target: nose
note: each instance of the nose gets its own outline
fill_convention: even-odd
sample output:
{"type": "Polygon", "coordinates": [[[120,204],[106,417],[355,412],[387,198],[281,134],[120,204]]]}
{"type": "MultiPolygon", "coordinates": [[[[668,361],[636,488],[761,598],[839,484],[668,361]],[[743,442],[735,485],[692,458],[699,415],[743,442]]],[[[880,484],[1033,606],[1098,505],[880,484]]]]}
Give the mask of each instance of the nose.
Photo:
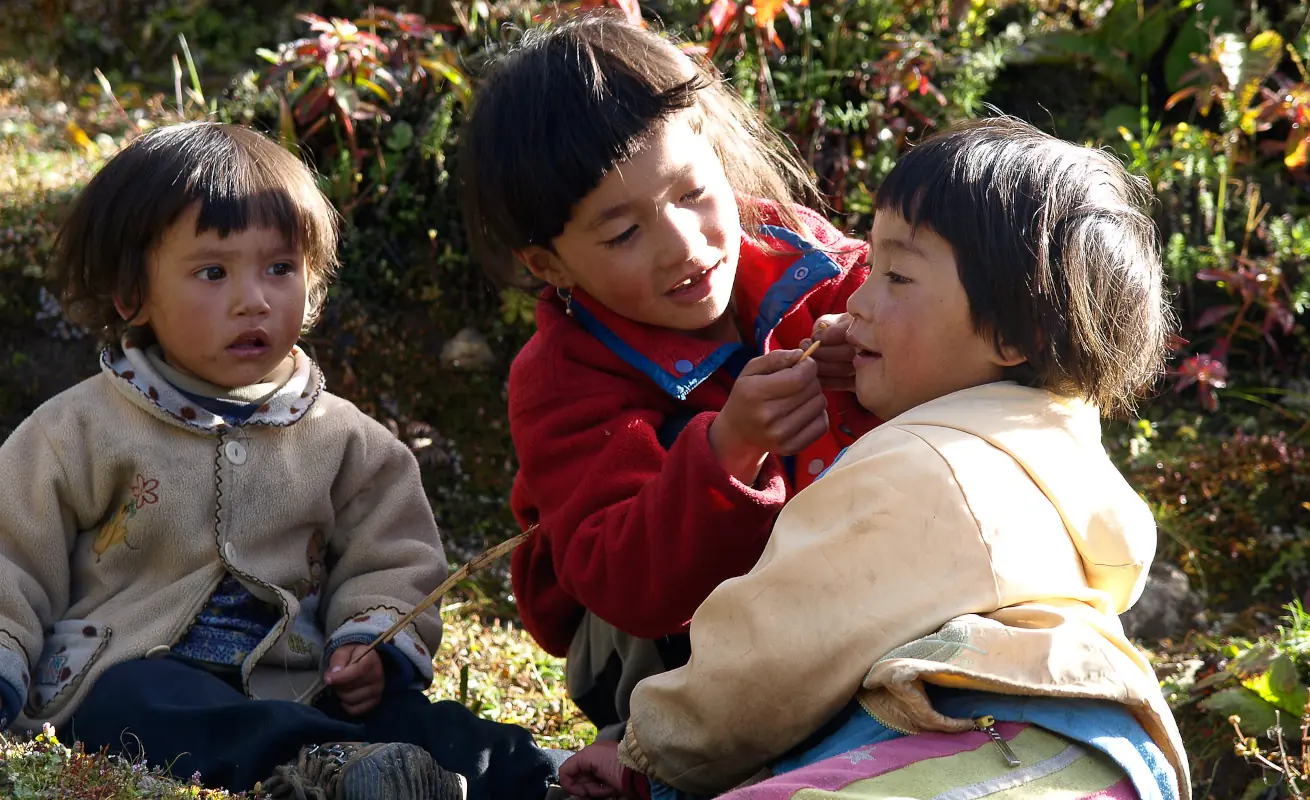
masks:
{"type": "Polygon", "coordinates": [[[848,299],[847,310],[854,318],[866,321],[872,321],[876,304],[875,291],[875,279],[871,277],[864,282],[848,299]]]}
{"type": "Polygon", "coordinates": [[[663,217],[663,235],[661,239],[660,259],[663,266],[673,268],[681,265],[693,259],[697,252],[705,248],[707,240],[703,227],[703,219],[695,209],[674,207],[666,211],[663,217]]]}
{"type": "Polygon", "coordinates": [[[260,316],[268,313],[271,307],[267,297],[266,288],[258,277],[248,277],[244,280],[234,282],[233,313],[237,317],[260,316]]]}

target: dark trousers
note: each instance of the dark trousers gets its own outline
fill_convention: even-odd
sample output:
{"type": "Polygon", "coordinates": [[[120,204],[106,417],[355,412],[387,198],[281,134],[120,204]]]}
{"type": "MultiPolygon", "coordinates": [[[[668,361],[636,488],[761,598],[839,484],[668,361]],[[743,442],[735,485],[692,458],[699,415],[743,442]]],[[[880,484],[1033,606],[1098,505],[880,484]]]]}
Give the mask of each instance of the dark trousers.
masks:
{"type": "Polygon", "coordinates": [[[151,765],[168,766],[173,775],[184,780],[197,772],[206,786],[246,792],[270,776],[278,765],[294,761],[301,746],[334,742],[402,742],[423,746],[441,767],[467,777],[470,800],[537,800],[556,779],[556,759],[535,745],[528,730],[482,719],[455,701],[432,703],[418,690],[387,691],[378,707],[361,719],[347,716],[329,690],[318,707],[283,700],[252,700],[224,678],[173,658],[128,661],[110,668],[100,678],[59,736],[82,743],[88,753],[105,749],[131,757],[146,756],[151,765]]]}

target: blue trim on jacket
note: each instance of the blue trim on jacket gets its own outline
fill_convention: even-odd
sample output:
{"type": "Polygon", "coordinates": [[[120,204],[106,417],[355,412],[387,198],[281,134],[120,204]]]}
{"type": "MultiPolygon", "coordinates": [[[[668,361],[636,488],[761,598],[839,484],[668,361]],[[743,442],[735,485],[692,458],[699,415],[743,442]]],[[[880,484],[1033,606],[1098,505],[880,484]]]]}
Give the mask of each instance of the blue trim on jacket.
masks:
{"type": "MultiPolygon", "coordinates": [[[[782,227],[765,225],[760,228],[761,233],[797,249],[801,255],[766,291],[761,301],[754,325],[756,353],[762,353],[768,337],[791,309],[820,284],[841,274],[841,269],[831,257],[794,232],[782,227]]],[[[578,323],[624,361],[647,376],[664,391],[681,402],[698,386],[746,348],[742,343],[722,344],[697,364],[687,362],[688,370],[677,374],[668,371],[647,357],[609,328],[579,302],[570,302],[567,307],[578,323]]]]}
{"type": "Polygon", "coordinates": [[[692,369],[684,374],[678,375],[668,372],[626,342],[585,309],[581,303],[570,303],[572,314],[584,328],[598,339],[623,360],[649,377],[664,391],[679,400],[686,400],[690,393],[744,346],[739,343],[727,343],[719,347],[692,369]]]}
{"type": "Polygon", "coordinates": [[[819,284],[841,274],[840,268],[828,254],[815,249],[813,245],[792,231],[781,227],[764,225],[759,229],[762,234],[783,242],[795,248],[802,254],[780,278],[774,282],[766,292],[760,303],[754,328],[757,350],[762,353],[768,337],[790,310],[819,284]]]}

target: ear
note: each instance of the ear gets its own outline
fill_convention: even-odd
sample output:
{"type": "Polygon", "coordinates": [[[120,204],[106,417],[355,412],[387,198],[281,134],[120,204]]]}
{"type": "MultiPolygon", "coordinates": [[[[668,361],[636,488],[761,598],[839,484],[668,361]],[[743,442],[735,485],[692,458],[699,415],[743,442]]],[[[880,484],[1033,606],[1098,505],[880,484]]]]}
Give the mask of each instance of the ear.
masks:
{"type": "Polygon", "coordinates": [[[1021,354],[1019,350],[1009,345],[1002,342],[998,342],[995,348],[992,358],[993,363],[1004,368],[1014,367],[1026,362],[1027,358],[1021,354]]]}
{"type": "Polygon", "coordinates": [[[149,315],[143,303],[135,309],[124,303],[120,297],[115,295],[113,299],[113,303],[116,310],[123,320],[135,326],[142,326],[147,324],[149,315]]]}
{"type": "Polygon", "coordinates": [[[548,248],[537,245],[530,245],[515,252],[516,257],[525,264],[529,271],[537,278],[555,286],[563,288],[572,288],[576,283],[566,266],[555,252],[548,248]]]}

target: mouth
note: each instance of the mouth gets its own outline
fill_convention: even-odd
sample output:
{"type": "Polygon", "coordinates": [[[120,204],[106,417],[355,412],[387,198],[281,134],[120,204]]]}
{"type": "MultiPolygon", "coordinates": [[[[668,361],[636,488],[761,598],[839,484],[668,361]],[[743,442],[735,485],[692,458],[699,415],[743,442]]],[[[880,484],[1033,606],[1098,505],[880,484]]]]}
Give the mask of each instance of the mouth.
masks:
{"type": "Polygon", "coordinates": [[[874,359],[878,359],[883,356],[880,352],[869,347],[851,336],[849,330],[847,333],[847,342],[855,348],[855,360],[857,364],[862,361],[866,363],[874,359]]]}
{"type": "Polygon", "coordinates": [[[267,333],[260,328],[242,333],[228,345],[227,350],[233,354],[249,356],[262,354],[268,350],[271,345],[271,340],[267,333]]]}
{"type": "Polygon", "coordinates": [[[700,288],[707,283],[709,278],[719,265],[717,263],[711,267],[689,274],[666,290],[665,295],[676,297],[689,294],[694,294],[700,288]]]}

